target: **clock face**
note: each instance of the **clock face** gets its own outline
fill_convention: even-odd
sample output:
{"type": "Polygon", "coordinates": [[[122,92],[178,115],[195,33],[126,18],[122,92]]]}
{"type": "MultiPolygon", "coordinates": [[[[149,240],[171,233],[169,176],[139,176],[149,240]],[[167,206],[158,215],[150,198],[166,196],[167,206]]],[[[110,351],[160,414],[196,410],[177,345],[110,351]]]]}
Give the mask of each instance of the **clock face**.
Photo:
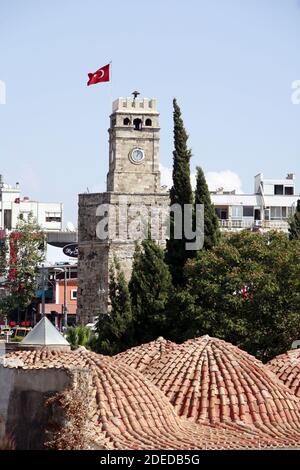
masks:
{"type": "Polygon", "coordinates": [[[131,151],[131,156],[130,154],[131,160],[135,163],[141,163],[143,161],[144,157],[144,152],[143,150],[139,148],[136,148],[131,151]]]}

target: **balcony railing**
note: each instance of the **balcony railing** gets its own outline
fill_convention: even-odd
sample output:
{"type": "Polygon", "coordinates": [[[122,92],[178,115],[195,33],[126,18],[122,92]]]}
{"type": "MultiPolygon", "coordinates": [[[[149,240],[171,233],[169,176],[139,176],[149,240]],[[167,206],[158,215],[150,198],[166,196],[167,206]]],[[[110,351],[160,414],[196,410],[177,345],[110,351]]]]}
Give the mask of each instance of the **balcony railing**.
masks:
{"type": "Polygon", "coordinates": [[[287,231],[289,226],[288,222],[284,220],[257,221],[244,219],[239,220],[229,219],[223,219],[219,220],[221,228],[229,230],[233,230],[259,228],[272,230],[273,229],[278,230],[287,231]]]}

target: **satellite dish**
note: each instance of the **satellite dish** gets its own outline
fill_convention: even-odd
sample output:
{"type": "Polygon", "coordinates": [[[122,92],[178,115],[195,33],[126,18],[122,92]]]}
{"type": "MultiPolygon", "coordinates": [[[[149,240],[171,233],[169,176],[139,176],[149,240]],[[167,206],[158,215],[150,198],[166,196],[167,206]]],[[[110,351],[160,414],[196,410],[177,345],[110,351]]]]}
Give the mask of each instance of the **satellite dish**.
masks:
{"type": "Polygon", "coordinates": [[[66,226],[68,231],[73,232],[75,231],[75,228],[72,222],[68,221],[66,226]]]}

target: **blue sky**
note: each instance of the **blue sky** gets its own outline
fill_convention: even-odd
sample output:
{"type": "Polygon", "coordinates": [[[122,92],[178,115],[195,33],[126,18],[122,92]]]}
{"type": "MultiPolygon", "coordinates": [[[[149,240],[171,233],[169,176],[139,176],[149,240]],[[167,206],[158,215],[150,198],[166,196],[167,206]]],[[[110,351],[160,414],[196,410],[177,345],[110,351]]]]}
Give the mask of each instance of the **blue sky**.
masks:
{"type": "Polygon", "coordinates": [[[112,98],[129,95],[136,88],[144,97],[157,97],[161,114],[161,161],[165,168],[172,167],[172,98],[176,96],[181,106],[193,153],[192,166],[201,165],[206,172],[232,171],[241,179],[243,192],[253,191],[253,175],[261,171],[268,177],[280,177],[294,171],[300,179],[300,107],[291,103],[291,83],[300,78],[300,2],[296,0],[153,0],[149,1],[53,0],[0,0],[0,80],[5,81],[7,90],[6,105],[0,105],[0,171],[9,183],[20,182],[23,194],[44,201],[63,201],[66,219],[77,223],[77,193],[86,191],[104,190],[108,163],[108,122],[112,98]],[[102,84],[86,87],[87,75],[112,59],[113,65],[113,84],[102,84]]]}

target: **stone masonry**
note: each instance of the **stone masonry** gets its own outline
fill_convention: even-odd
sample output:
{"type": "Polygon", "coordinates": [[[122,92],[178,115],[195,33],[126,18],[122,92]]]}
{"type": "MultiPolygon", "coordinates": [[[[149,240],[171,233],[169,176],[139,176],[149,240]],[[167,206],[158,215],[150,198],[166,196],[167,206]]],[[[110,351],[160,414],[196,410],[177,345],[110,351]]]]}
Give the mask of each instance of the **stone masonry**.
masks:
{"type": "Polygon", "coordinates": [[[79,194],[78,238],[79,246],[78,273],[78,322],[82,324],[93,322],[100,313],[106,313],[109,309],[109,299],[108,290],[110,265],[115,255],[128,281],[131,273],[133,255],[137,238],[131,234],[132,227],[138,227],[142,233],[138,220],[148,223],[152,230],[151,236],[161,244],[165,243],[164,231],[169,199],[169,194],[161,188],[159,166],[159,114],[156,108],[156,100],[120,98],[113,102],[113,111],[110,118],[109,139],[109,171],[107,177],[107,192],[94,194],[79,194]],[[98,234],[105,228],[106,237],[98,234]]]}

